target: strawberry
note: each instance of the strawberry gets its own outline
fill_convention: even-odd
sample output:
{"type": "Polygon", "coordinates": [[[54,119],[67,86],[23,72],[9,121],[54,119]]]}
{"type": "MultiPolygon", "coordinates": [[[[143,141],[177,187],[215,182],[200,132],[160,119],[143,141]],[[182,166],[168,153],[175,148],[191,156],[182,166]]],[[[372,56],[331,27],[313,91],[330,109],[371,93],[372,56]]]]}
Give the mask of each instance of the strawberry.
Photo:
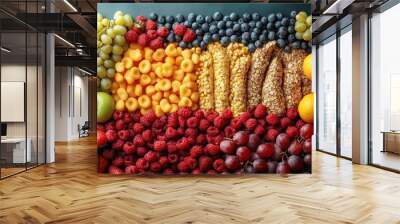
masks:
{"type": "Polygon", "coordinates": [[[298,117],[298,113],[296,108],[291,108],[287,109],[286,115],[289,119],[294,120],[298,117]]]}
{"type": "Polygon", "coordinates": [[[141,16],[136,16],[135,19],[136,22],[140,22],[145,23],[147,19],[145,16],[143,16],[139,15],[141,16]]]}
{"type": "Polygon", "coordinates": [[[264,118],[267,112],[267,108],[264,105],[260,104],[258,105],[257,105],[254,111],[254,117],[257,118],[264,118]]]}
{"type": "Polygon", "coordinates": [[[149,46],[151,49],[155,50],[159,48],[163,48],[164,44],[163,39],[160,37],[158,37],[150,41],[149,46]]]}
{"type": "Polygon", "coordinates": [[[196,37],[196,33],[191,29],[187,29],[186,32],[185,32],[182,40],[187,43],[189,43],[193,41],[196,37]]]}
{"type": "Polygon", "coordinates": [[[161,37],[167,37],[169,33],[169,30],[165,27],[159,27],[157,30],[157,35],[161,37]]]}
{"type": "Polygon", "coordinates": [[[149,43],[150,39],[147,34],[144,33],[139,35],[137,43],[143,47],[146,47],[149,43]]]}
{"type": "Polygon", "coordinates": [[[267,123],[271,125],[275,125],[278,124],[279,120],[279,117],[277,115],[273,114],[268,114],[266,117],[266,119],[267,123]]]}
{"type": "Polygon", "coordinates": [[[157,23],[155,21],[151,20],[147,20],[145,23],[145,27],[147,31],[152,30],[154,30],[154,32],[157,28],[157,23]]]}
{"type": "Polygon", "coordinates": [[[137,42],[139,34],[140,33],[133,31],[135,30],[130,30],[126,33],[125,34],[125,38],[128,42],[132,43],[133,42],[137,42]]]}
{"type": "Polygon", "coordinates": [[[174,29],[174,33],[179,36],[183,36],[185,33],[187,28],[183,25],[181,24],[176,24],[175,28],[174,29]]]}
{"type": "Polygon", "coordinates": [[[257,125],[257,120],[253,118],[250,119],[245,122],[245,124],[246,128],[251,131],[255,129],[257,125]]]}

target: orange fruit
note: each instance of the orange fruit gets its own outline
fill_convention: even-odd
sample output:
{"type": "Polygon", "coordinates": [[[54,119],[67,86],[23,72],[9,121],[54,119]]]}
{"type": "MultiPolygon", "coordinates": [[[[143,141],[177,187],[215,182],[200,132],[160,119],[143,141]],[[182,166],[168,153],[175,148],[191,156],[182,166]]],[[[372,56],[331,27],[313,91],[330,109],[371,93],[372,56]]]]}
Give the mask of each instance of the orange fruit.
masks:
{"type": "Polygon", "coordinates": [[[303,97],[298,106],[298,111],[300,116],[302,120],[308,123],[312,123],[313,122],[314,114],[314,94],[312,93],[309,94],[303,97]]]}
{"type": "Polygon", "coordinates": [[[303,66],[303,70],[304,74],[308,79],[312,80],[312,55],[310,54],[304,59],[303,66]]]}

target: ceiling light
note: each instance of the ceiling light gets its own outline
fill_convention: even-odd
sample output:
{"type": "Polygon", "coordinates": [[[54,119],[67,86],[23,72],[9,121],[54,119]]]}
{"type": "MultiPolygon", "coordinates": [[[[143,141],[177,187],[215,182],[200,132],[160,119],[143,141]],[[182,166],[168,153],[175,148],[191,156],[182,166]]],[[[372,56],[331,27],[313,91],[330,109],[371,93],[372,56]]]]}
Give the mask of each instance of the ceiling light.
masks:
{"type": "Polygon", "coordinates": [[[78,11],[68,0],[64,0],[64,3],[68,5],[73,11],[78,12],[78,11]]]}
{"type": "Polygon", "coordinates": [[[60,36],[56,34],[53,35],[71,47],[75,48],[75,45],[65,39],[60,36]]]}
{"type": "Polygon", "coordinates": [[[78,71],[79,70],[84,73],[90,76],[91,76],[93,75],[89,72],[85,70],[78,67],[78,71]]]}
{"type": "Polygon", "coordinates": [[[6,52],[6,53],[10,53],[12,51],[6,48],[2,47],[1,46],[0,50],[6,52]]]}

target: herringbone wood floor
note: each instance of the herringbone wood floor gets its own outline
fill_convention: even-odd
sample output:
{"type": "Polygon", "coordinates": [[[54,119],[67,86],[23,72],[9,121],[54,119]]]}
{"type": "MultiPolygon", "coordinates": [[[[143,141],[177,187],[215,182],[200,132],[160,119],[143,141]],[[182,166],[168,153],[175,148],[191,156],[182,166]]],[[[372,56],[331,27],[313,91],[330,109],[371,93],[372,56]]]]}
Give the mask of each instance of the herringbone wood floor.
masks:
{"type": "Polygon", "coordinates": [[[43,166],[19,175],[0,181],[0,223],[138,223],[257,223],[370,223],[377,224],[400,223],[400,175],[366,166],[352,165],[349,161],[340,159],[321,153],[314,152],[313,175],[292,175],[288,177],[282,177],[270,175],[222,177],[156,177],[106,176],[96,174],[96,151],[94,138],[87,138],[78,142],[57,145],[57,163],[43,166]]]}

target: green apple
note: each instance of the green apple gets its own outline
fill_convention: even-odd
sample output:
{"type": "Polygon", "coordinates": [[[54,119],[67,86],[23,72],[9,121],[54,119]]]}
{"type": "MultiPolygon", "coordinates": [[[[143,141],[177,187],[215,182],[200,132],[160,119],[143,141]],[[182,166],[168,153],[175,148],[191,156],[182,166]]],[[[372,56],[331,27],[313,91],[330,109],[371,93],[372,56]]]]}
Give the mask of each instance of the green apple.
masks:
{"type": "Polygon", "coordinates": [[[97,122],[101,123],[105,122],[111,118],[114,110],[114,101],[111,95],[107,93],[103,92],[97,92],[97,122]]]}

